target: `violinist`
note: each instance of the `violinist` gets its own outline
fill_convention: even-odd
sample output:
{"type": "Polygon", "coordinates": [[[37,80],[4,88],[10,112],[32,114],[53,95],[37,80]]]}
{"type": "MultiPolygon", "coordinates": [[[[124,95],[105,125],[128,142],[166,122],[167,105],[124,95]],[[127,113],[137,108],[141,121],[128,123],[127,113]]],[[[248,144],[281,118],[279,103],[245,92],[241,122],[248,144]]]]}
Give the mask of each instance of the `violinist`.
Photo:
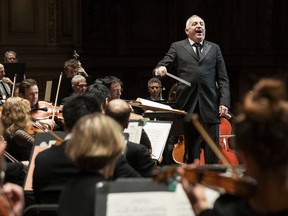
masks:
{"type": "MultiPolygon", "coordinates": [[[[19,87],[19,93],[20,97],[21,97],[28,100],[30,102],[31,112],[35,111],[40,110],[39,99],[39,93],[38,86],[36,81],[32,79],[28,79],[21,81],[19,87]]],[[[55,126],[55,122],[53,119],[49,119],[48,118],[44,119],[38,120],[39,122],[44,124],[45,125],[52,131],[55,126]]]]}
{"type": "MultiPolygon", "coordinates": [[[[7,142],[7,152],[13,156],[13,157],[19,161],[29,161],[32,147],[34,142],[34,138],[32,134],[30,134],[31,129],[30,120],[30,104],[28,100],[23,99],[19,97],[11,97],[4,103],[1,118],[4,128],[4,137],[7,142]]],[[[22,174],[16,177],[14,182],[19,184],[23,184],[24,176],[25,178],[25,174],[23,171],[22,174]]]]}
{"type": "MultiPolygon", "coordinates": [[[[6,184],[2,185],[0,190],[4,192],[4,197],[2,194],[0,197],[0,209],[1,215],[14,216],[21,216],[24,208],[25,203],[24,198],[24,193],[22,187],[12,183],[4,183],[6,184]],[[8,209],[5,208],[5,203],[7,204],[8,202],[8,209]]],[[[0,144],[0,167],[4,167],[3,162],[3,154],[5,149],[5,145],[0,144]]],[[[1,179],[3,177],[2,174],[6,174],[2,171],[1,175],[1,179]]]]}
{"type": "Polygon", "coordinates": [[[7,98],[11,96],[11,87],[13,84],[13,82],[7,77],[5,77],[5,69],[3,64],[0,64],[0,95],[1,103],[3,104],[7,98]]]}
{"type": "MultiPolygon", "coordinates": [[[[242,156],[241,156],[246,169],[246,175],[255,179],[257,183],[257,189],[250,197],[238,197],[226,194],[220,196],[216,201],[213,209],[208,209],[207,198],[203,192],[203,186],[197,184],[191,183],[186,179],[182,177],[182,184],[194,210],[196,215],[238,216],[239,215],[246,216],[251,215],[255,216],[274,215],[280,216],[288,215],[288,204],[287,200],[288,194],[288,177],[287,173],[288,165],[288,103],[286,99],[285,85],[282,81],[273,79],[261,79],[246,96],[242,105],[240,114],[236,117],[235,124],[236,143],[242,156]]],[[[184,167],[178,169],[180,174],[184,174],[185,170],[184,167]]],[[[185,168],[187,169],[192,168],[193,164],[185,168]]]]}

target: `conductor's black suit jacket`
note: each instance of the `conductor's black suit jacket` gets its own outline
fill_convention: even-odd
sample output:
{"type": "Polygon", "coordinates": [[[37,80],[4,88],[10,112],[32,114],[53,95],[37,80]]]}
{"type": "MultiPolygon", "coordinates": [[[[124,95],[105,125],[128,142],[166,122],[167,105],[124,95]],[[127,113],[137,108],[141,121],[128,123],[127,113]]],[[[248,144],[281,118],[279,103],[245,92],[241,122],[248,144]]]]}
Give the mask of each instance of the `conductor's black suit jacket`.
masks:
{"type": "Polygon", "coordinates": [[[200,116],[205,123],[219,123],[219,105],[223,105],[229,108],[230,106],[230,98],[229,81],[224,60],[219,46],[216,44],[205,40],[203,43],[203,49],[200,55],[200,59],[198,61],[196,54],[187,37],[187,39],[173,43],[168,52],[158,64],[157,67],[162,66],[166,66],[168,72],[175,71],[177,76],[191,83],[191,87],[179,82],[177,89],[176,96],[177,97],[176,104],[177,108],[187,111],[190,111],[185,118],[187,119],[191,119],[192,112],[196,106],[198,101],[200,116]]]}

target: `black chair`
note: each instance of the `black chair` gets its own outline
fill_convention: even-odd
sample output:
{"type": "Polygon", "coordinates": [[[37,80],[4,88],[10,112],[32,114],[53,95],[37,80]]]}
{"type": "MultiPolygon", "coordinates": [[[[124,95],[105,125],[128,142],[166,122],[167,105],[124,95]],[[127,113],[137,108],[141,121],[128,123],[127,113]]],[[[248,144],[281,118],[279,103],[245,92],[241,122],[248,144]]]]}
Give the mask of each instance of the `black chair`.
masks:
{"type": "Polygon", "coordinates": [[[25,208],[22,216],[58,216],[58,209],[59,205],[57,204],[35,204],[30,206],[26,208],[25,208]]]}

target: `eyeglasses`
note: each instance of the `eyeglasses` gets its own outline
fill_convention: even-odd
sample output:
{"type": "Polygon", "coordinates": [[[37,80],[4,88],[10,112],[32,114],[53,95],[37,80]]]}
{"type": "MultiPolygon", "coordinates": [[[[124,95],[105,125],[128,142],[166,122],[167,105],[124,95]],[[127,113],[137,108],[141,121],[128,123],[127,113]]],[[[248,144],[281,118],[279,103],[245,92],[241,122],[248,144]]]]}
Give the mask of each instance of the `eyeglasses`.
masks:
{"type": "Polygon", "coordinates": [[[73,85],[79,88],[86,88],[87,86],[87,84],[81,84],[77,85],[73,85]]]}
{"type": "Polygon", "coordinates": [[[119,89],[112,89],[112,92],[115,93],[122,93],[123,91],[123,89],[121,88],[119,89]]]}

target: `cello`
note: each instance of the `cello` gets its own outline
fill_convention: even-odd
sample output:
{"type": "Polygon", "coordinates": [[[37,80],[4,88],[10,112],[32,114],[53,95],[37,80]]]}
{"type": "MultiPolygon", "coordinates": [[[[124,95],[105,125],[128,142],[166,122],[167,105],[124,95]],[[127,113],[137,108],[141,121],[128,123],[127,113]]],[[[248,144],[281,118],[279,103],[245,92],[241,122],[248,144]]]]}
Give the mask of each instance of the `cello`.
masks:
{"type": "MultiPolygon", "coordinates": [[[[220,119],[219,132],[220,130],[220,150],[222,153],[228,160],[231,164],[232,165],[238,165],[239,163],[238,159],[233,150],[231,148],[230,150],[229,142],[229,138],[235,136],[231,134],[232,132],[232,128],[230,123],[226,117],[222,116],[220,119]]],[[[172,156],[174,161],[179,164],[183,164],[184,162],[185,147],[184,136],[180,135],[178,139],[178,143],[175,144],[173,149],[172,156]]],[[[204,150],[202,149],[201,148],[200,159],[200,164],[203,165],[205,164],[204,154],[204,150]]],[[[220,164],[223,163],[220,160],[220,164]]]]}
{"type": "MultiPolygon", "coordinates": [[[[220,119],[219,131],[220,133],[220,143],[219,141],[220,146],[220,150],[223,155],[228,160],[231,165],[238,165],[239,163],[238,159],[235,153],[232,149],[230,149],[229,143],[229,139],[230,137],[234,137],[234,135],[232,135],[232,127],[229,121],[226,116],[221,116],[220,119]]],[[[202,149],[201,148],[200,159],[200,164],[203,165],[205,164],[204,154],[204,150],[202,149]]],[[[220,159],[219,164],[221,164],[224,162],[221,160],[220,159]]]]}

